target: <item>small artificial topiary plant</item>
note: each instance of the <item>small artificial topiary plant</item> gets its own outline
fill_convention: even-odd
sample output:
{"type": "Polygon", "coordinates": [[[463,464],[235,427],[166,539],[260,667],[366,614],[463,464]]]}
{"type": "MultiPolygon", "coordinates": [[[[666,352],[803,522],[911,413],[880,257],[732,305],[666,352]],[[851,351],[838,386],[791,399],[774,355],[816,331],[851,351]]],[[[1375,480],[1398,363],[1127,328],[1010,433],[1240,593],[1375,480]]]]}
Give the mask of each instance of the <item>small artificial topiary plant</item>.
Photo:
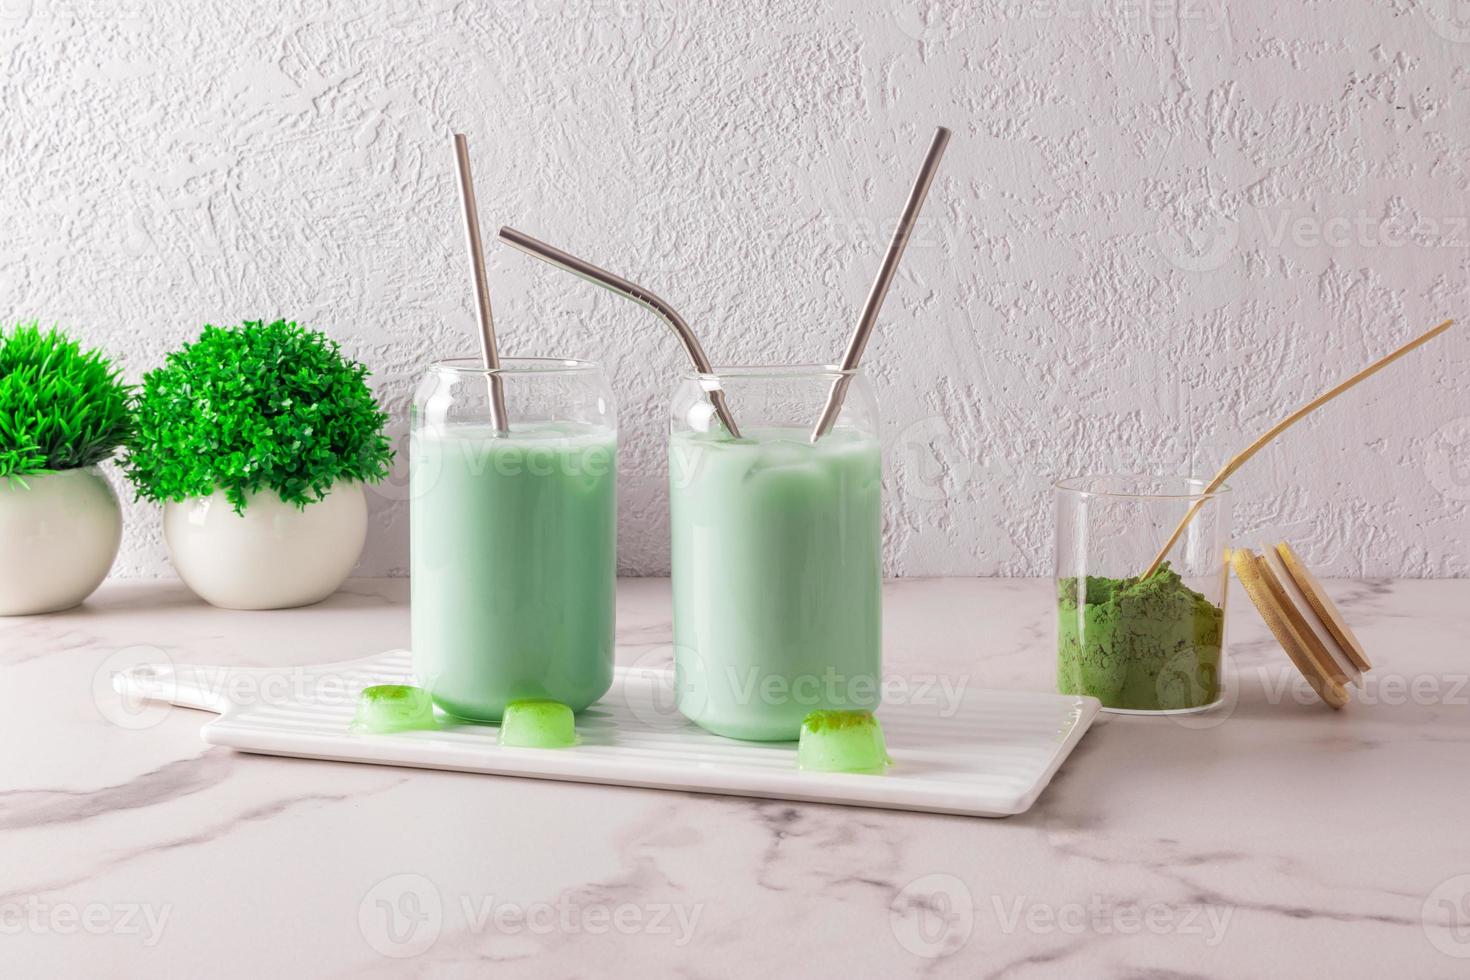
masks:
{"type": "Polygon", "coordinates": [[[168,355],[164,366],[146,374],[138,404],[137,433],[127,461],[127,471],[140,497],[158,502],[178,501],[222,491],[237,513],[243,513],[248,495],[268,489],[299,508],[322,499],[338,480],[377,482],[385,476],[393,455],[382,429],[388,417],[379,408],[365,380],[367,368],[343,357],[339,345],[320,333],[281,319],[271,323],[253,320],[227,329],[207,324],[197,340],[168,355]]]}
{"type": "Polygon", "coordinates": [[[0,327],[0,478],[25,476],[90,466],[108,459],[129,440],[132,430],[132,389],[121,382],[119,372],[100,350],[82,350],[79,344],[54,328],[43,332],[36,323],[14,326],[8,333],[0,327]]]}

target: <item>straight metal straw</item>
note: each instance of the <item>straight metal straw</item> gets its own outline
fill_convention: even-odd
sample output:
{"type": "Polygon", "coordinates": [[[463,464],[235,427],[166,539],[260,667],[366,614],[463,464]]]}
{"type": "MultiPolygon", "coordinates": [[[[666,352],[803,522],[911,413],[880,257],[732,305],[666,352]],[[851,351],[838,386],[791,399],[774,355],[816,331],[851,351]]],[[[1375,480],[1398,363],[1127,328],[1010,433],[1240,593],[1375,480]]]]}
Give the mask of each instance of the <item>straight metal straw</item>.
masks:
{"type": "MultiPolygon", "coordinates": [[[[537,239],[509,227],[501,227],[498,238],[525,253],[628,298],[663,319],[680,340],[696,372],[707,375],[715,372],[697,339],[683,318],[665,301],[650,291],[618,276],[537,239]]],[[[707,395],[723,425],[732,437],[740,438],[740,432],[728,408],[722,390],[707,390],[707,395]]]]}
{"type": "MultiPolygon", "coordinates": [[[[937,170],[950,136],[950,129],[938,127],[932,140],[877,275],[864,304],[859,320],[847,346],[841,365],[843,372],[850,372],[858,367],[881,308],[937,170]]],[[[815,443],[832,429],[840,412],[851,378],[851,374],[845,374],[832,384],[822,414],[811,432],[810,441],[815,443]]]]}
{"type": "Polygon", "coordinates": [[[453,137],[456,159],[460,197],[472,275],[472,284],[475,297],[483,366],[487,373],[491,422],[495,433],[508,433],[509,420],[504,399],[503,380],[499,373],[500,364],[492,316],[479,223],[466,137],[457,133],[453,137]]]}

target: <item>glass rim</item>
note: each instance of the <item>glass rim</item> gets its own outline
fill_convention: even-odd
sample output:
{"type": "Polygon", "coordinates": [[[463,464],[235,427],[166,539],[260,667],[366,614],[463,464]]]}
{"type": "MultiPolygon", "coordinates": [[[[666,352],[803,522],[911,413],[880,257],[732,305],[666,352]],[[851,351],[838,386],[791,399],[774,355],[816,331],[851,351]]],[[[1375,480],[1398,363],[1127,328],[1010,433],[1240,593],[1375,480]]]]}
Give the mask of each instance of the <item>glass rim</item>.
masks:
{"type": "Polygon", "coordinates": [[[487,369],[480,358],[467,356],[442,359],[432,362],[431,369],[457,375],[473,375],[486,376],[498,374],[506,375],[545,374],[575,374],[600,372],[603,366],[598,362],[580,359],[552,357],[501,357],[499,369],[487,369]]]}
{"type": "Polygon", "coordinates": [[[821,378],[828,379],[851,378],[862,374],[863,368],[844,369],[840,365],[811,363],[783,365],[714,365],[709,373],[686,369],[681,378],[686,381],[718,381],[724,379],[758,379],[769,380],[821,378]]]}
{"type": "Polygon", "coordinates": [[[1151,474],[1107,473],[1073,476],[1056,480],[1052,486],[1057,492],[1083,498],[1092,497],[1149,500],[1208,500],[1227,495],[1232,491],[1228,484],[1223,484],[1213,492],[1204,490],[1209,481],[1204,478],[1151,474]],[[1116,480],[1154,481],[1158,483],[1195,484],[1199,489],[1180,492],[1168,492],[1163,490],[1144,492],[1098,489],[1080,484],[1116,480]]]}

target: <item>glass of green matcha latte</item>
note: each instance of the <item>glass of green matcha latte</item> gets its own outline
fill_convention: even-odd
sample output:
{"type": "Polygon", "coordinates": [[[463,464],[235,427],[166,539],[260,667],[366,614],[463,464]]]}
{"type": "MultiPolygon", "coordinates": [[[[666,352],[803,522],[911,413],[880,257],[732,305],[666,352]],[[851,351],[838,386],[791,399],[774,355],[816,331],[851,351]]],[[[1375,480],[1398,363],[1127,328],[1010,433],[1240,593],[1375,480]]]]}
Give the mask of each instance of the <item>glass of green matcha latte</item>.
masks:
{"type": "Polygon", "coordinates": [[[578,713],[603,696],[613,680],[616,555],[616,404],[602,368],[593,362],[554,358],[501,358],[499,369],[485,370],[478,358],[443,360],[431,366],[416,390],[411,419],[410,526],[411,621],[415,676],[441,710],[463,720],[497,723],[516,700],[557,701],[578,713]],[[500,429],[492,421],[491,390],[498,378],[509,418],[500,429]]]}
{"type": "Polygon", "coordinates": [[[669,448],[675,684],[675,702],[680,713],[708,731],[727,737],[764,741],[796,740],[812,711],[874,711],[879,707],[881,678],[881,470],[877,402],[861,372],[820,365],[772,367],[722,367],[709,374],[687,374],[674,394],[669,448]],[[847,389],[835,426],[813,443],[812,431],[835,384],[847,389]],[[722,393],[741,432],[735,436],[718,420],[709,395],[722,393]]]}
{"type": "Polygon", "coordinates": [[[1227,589],[1230,506],[1228,487],[1206,494],[1203,480],[1180,477],[1109,475],[1072,478],[1056,483],[1056,573],[1058,624],[1057,689],[1062,693],[1096,696],[1105,709],[1122,713],[1190,712],[1207,709],[1220,699],[1224,648],[1224,609],[1227,589]],[[1198,503],[1199,509],[1159,570],[1147,578],[1140,577],[1186,512],[1198,503]]]}

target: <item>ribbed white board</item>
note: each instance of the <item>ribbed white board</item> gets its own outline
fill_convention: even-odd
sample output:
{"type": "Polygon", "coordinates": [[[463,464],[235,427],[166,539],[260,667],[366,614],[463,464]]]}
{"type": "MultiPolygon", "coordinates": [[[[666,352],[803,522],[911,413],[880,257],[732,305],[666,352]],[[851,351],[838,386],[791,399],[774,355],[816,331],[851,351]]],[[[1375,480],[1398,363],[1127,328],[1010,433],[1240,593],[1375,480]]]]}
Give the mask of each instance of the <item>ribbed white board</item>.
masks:
{"type": "Polygon", "coordinates": [[[956,701],[936,686],[924,692],[910,685],[905,696],[885,703],[879,714],[895,765],[884,775],[821,774],[797,770],[795,743],[752,743],[712,736],[683,719],[673,707],[671,671],[618,667],[610,693],[576,719],[581,745],[559,751],[501,747],[495,726],[460,724],[434,730],[362,736],[349,732],[358,691],[372,684],[413,682],[410,654],[400,649],[357,661],[295,669],[147,665],[117,675],[115,687],[125,695],[220,712],[202,731],[204,741],[253,753],[699,792],[981,816],[1004,816],[1024,812],[1032,805],[1098,713],[1097,699],[1041,693],[972,690],[956,701]]]}

